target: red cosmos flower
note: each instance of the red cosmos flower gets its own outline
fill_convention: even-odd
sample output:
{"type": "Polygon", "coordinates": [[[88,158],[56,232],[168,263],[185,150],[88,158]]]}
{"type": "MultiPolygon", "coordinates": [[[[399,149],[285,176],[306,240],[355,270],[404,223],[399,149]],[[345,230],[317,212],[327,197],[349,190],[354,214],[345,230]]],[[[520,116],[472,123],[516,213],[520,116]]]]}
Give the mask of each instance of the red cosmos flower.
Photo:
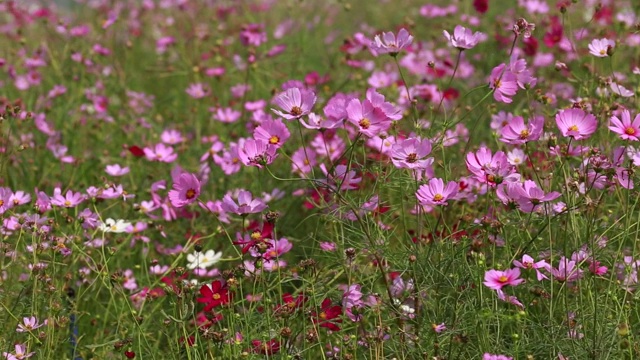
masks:
{"type": "Polygon", "coordinates": [[[563,27],[560,21],[557,16],[553,16],[551,20],[550,29],[544,34],[543,40],[546,46],[552,48],[556,45],[562,40],[563,36],[563,27]]]}
{"type": "Polygon", "coordinates": [[[186,279],[188,275],[187,273],[181,274],[183,275],[177,276],[176,271],[172,271],[170,274],[161,278],[161,282],[162,282],[173,289],[172,290],[177,294],[181,294],[182,290],[183,287],[178,284],[177,282],[181,282],[181,281],[186,279]]]}
{"type": "Polygon", "coordinates": [[[128,149],[134,157],[143,157],[145,154],[142,148],[139,147],[135,145],[128,147],[128,149]]]}
{"type": "Polygon", "coordinates": [[[332,301],[327,297],[321,304],[321,309],[320,313],[314,312],[312,316],[312,320],[314,324],[319,324],[320,327],[324,327],[330,330],[335,331],[339,331],[340,327],[335,323],[341,323],[342,319],[339,318],[342,313],[342,307],[339,305],[332,305],[332,301]]]}
{"type": "Polygon", "coordinates": [[[126,358],[130,359],[134,359],[136,355],[135,352],[131,351],[125,351],[124,354],[126,358]]]}
{"type": "Polygon", "coordinates": [[[266,221],[263,225],[262,230],[260,231],[256,229],[250,233],[248,237],[246,235],[243,237],[238,237],[238,240],[233,242],[234,245],[243,245],[242,253],[244,254],[248,252],[252,247],[256,246],[261,243],[271,246],[271,244],[267,243],[266,240],[271,239],[272,235],[273,228],[273,224],[266,221]]]}
{"type": "Polygon", "coordinates": [[[229,292],[227,286],[220,281],[216,280],[211,283],[211,285],[206,284],[201,287],[199,291],[202,296],[197,299],[197,303],[198,302],[206,304],[204,311],[208,311],[215,307],[229,303],[233,297],[233,293],[229,292]]]}
{"type": "Polygon", "coordinates": [[[280,343],[277,339],[272,339],[265,342],[258,340],[252,340],[252,352],[259,354],[266,355],[272,355],[279,352],[280,348],[280,343]]]}
{"type": "Polygon", "coordinates": [[[307,300],[307,297],[303,294],[298,295],[295,299],[290,293],[286,293],[282,295],[283,304],[277,305],[273,311],[277,314],[290,314],[299,308],[301,308],[307,300]]]}
{"type": "Polygon", "coordinates": [[[483,14],[487,12],[488,8],[488,0],[474,0],[473,2],[473,6],[475,10],[479,13],[483,14]]]}

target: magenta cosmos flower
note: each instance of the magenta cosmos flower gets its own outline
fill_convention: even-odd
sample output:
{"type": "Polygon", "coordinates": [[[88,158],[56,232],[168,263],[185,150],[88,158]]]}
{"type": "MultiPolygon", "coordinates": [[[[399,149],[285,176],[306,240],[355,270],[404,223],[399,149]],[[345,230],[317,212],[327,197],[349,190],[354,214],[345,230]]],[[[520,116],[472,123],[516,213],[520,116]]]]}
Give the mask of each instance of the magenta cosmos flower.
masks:
{"type": "Polygon", "coordinates": [[[254,213],[258,213],[262,211],[267,208],[267,205],[262,201],[258,199],[253,199],[252,195],[249,191],[243,190],[239,190],[237,196],[237,203],[232,198],[231,194],[226,194],[223,198],[221,205],[222,210],[226,212],[234,213],[240,215],[244,215],[254,213]]]}
{"type": "Polygon", "coordinates": [[[457,194],[458,186],[457,182],[451,181],[445,185],[443,180],[439,178],[433,178],[429,180],[428,184],[421,185],[416,193],[419,203],[424,206],[447,205],[447,201],[457,194]]]}
{"type": "Polygon", "coordinates": [[[493,69],[490,76],[490,88],[494,90],[494,99],[497,101],[507,103],[511,103],[512,101],[511,97],[517,93],[518,85],[517,76],[505,68],[507,64],[501,64],[493,69]]]}
{"type": "Polygon", "coordinates": [[[69,189],[63,197],[60,188],[55,188],[54,193],[50,201],[51,205],[62,207],[71,208],[77,206],[85,200],[85,197],[79,192],[75,193],[69,189]]]}
{"type": "Polygon", "coordinates": [[[627,140],[638,141],[640,133],[640,114],[636,115],[632,123],[631,116],[629,111],[625,109],[622,112],[620,120],[617,116],[612,116],[610,119],[611,124],[609,127],[610,130],[618,134],[622,140],[627,140]]]}
{"type": "Polygon", "coordinates": [[[531,118],[526,126],[523,118],[518,115],[507,120],[507,124],[500,129],[501,136],[500,140],[508,144],[515,144],[513,145],[523,144],[530,141],[538,140],[542,134],[544,122],[544,116],[535,116],[532,120],[531,118]]]}
{"type": "Polygon", "coordinates": [[[520,210],[528,213],[533,212],[536,208],[540,204],[554,200],[561,196],[561,193],[555,191],[545,194],[543,190],[539,188],[533,180],[526,180],[522,186],[514,187],[519,196],[517,200],[520,210]]]}
{"type": "Polygon", "coordinates": [[[393,164],[398,168],[417,169],[426,169],[433,162],[433,158],[427,158],[432,149],[431,142],[427,139],[410,138],[395,143],[391,149],[391,156],[393,164]]]}
{"type": "Polygon", "coordinates": [[[452,35],[448,31],[444,30],[443,33],[446,39],[455,47],[462,51],[463,50],[470,49],[476,46],[479,42],[480,38],[483,34],[479,32],[473,33],[471,30],[457,24],[452,35]]]}
{"type": "Polygon", "coordinates": [[[589,138],[596,130],[597,126],[597,122],[595,116],[587,113],[580,109],[574,108],[563,110],[556,115],[556,122],[559,129],[564,137],[571,137],[577,140],[589,138]]]}
{"type": "Polygon", "coordinates": [[[282,121],[278,120],[264,120],[254,131],[253,135],[255,140],[261,140],[270,144],[278,148],[282,146],[286,140],[290,137],[290,133],[285,125],[282,121]]]}
{"type": "Polygon", "coordinates": [[[277,155],[277,147],[268,142],[252,139],[247,139],[244,143],[244,145],[238,148],[238,155],[242,163],[247,166],[255,166],[260,168],[273,162],[273,161],[277,155]]]}
{"type": "Polygon", "coordinates": [[[183,207],[196,201],[201,192],[201,183],[194,174],[188,173],[182,173],[173,185],[173,189],[168,192],[168,197],[172,205],[177,208],[183,207]]]}
{"type": "Polygon", "coordinates": [[[282,117],[289,120],[296,119],[309,114],[316,101],[316,95],[311,91],[295,87],[288,89],[284,92],[277,95],[274,101],[276,105],[282,109],[283,111],[272,109],[273,112],[282,117]]]}
{"type": "Polygon", "coordinates": [[[482,183],[487,183],[491,185],[501,184],[504,180],[515,180],[511,178],[516,176],[514,168],[509,162],[507,157],[504,152],[499,151],[492,155],[492,151],[485,147],[483,147],[474,153],[473,152],[467,153],[466,160],[467,169],[474,175],[476,179],[482,183]]]}
{"type": "Polygon", "coordinates": [[[491,289],[496,290],[501,290],[505,286],[516,286],[524,282],[524,279],[520,279],[520,268],[514,268],[503,271],[497,270],[490,270],[485,273],[484,281],[484,285],[491,289]]]}
{"type": "Polygon", "coordinates": [[[387,32],[382,34],[382,38],[378,35],[376,35],[370,45],[370,48],[376,56],[384,54],[389,54],[392,56],[396,56],[399,52],[401,50],[411,45],[413,38],[406,29],[402,28],[398,33],[397,38],[393,32],[387,32]]]}
{"type": "Polygon", "coordinates": [[[373,137],[388,129],[391,125],[391,119],[386,114],[382,108],[375,107],[370,100],[365,100],[362,102],[358,99],[352,99],[346,107],[347,113],[348,121],[356,126],[359,132],[369,137],[373,137]]]}
{"type": "Polygon", "coordinates": [[[588,45],[589,51],[591,54],[597,57],[608,57],[611,49],[615,47],[615,41],[604,38],[602,39],[595,39],[588,45]]]}

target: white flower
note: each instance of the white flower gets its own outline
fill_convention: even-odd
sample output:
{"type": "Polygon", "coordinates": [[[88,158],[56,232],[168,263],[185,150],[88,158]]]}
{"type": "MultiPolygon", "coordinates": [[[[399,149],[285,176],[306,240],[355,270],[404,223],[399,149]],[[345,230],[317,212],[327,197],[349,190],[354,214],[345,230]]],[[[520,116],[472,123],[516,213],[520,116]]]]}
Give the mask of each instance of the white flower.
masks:
{"type": "Polygon", "coordinates": [[[125,232],[128,227],[133,225],[129,222],[124,221],[126,220],[118,219],[117,221],[111,218],[107,218],[105,222],[99,225],[99,229],[104,232],[108,232],[119,233],[125,232]]]}
{"type": "Polygon", "coordinates": [[[217,253],[213,250],[208,250],[204,253],[200,252],[196,252],[187,255],[187,259],[190,263],[186,266],[192,270],[196,268],[202,269],[206,269],[211,266],[217,263],[222,257],[222,252],[217,253]]]}

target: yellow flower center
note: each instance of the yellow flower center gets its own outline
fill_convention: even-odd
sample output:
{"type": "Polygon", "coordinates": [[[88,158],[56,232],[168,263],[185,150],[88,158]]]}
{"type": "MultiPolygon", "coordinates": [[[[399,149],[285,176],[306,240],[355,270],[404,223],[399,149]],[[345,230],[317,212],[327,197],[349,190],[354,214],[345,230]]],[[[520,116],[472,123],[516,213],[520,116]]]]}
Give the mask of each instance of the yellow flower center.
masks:
{"type": "Polygon", "coordinates": [[[218,300],[222,297],[217,293],[216,293],[212,295],[212,297],[214,300],[218,300]]]}
{"type": "Polygon", "coordinates": [[[417,160],[417,154],[415,153],[410,153],[412,154],[408,154],[406,158],[406,162],[411,163],[415,163],[417,160]]]}
{"type": "Polygon", "coordinates": [[[71,202],[68,200],[67,199],[64,203],[64,205],[68,207],[69,206],[71,206],[71,202]]]}
{"type": "Polygon", "coordinates": [[[440,194],[435,194],[433,198],[434,201],[442,201],[440,200],[444,199],[444,196],[440,194]]]}
{"type": "Polygon", "coordinates": [[[628,135],[635,135],[636,131],[633,127],[629,127],[625,129],[625,133],[628,135]]]}
{"type": "Polygon", "coordinates": [[[606,56],[606,51],[605,49],[601,49],[599,52],[599,54],[604,56],[605,54],[606,56]]]}
{"type": "Polygon", "coordinates": [[[569,127],[568,130],[571,131],[578,131],[579,129],[577,125],[573,125],[569,127]]]}
{"type": "Polygon", "coordinates": [[[274,135],[270,137],[269,142],[269,143],[274,145],[279,143],[280,140],[278,136],[274,135]]]}
{"type": "Polygon", "coordinates": [[[500,283],[504,283],[508,281],[508,278],[505,276],[503,275],[499,277],[498,280],[500,283]]]}
{"type": "Polygon", "coordinates": [[[520,139],[523,140],[527,139],[528,138],[530,134],[528,130],[526,129],[524,130],[522,130],[520,134],[520,139]]]}
{"type": "Polygon", "coordinates": [[[370,127],[371,123],[369,119],[365,118],[364,118],[358,123],[361,128],[366,130],[367,129],[370,127]]]}
{"type": "Polygon", "coordinates": [[[259,240],[262,236],[260,232],[256,231],[254,232],[252,232],[250,236],[251,238],[251,239],[255,240],[259,240]]]}

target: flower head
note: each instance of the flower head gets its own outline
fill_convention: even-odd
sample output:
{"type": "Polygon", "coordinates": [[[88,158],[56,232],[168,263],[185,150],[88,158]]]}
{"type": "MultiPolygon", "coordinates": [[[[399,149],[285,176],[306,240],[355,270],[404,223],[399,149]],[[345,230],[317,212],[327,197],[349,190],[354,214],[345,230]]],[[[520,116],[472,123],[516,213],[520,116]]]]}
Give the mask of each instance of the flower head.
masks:
{"type": "Polygon", "coordinates": [[[206,269],[219,262],[222,257],[222,252],[216,252],[213,250],[208,250],[205,252],[196,252],[192,254],[187,254],[187,261],[190,263],[186,266],[192,270],[197,268],[200,269],[206,269]]]}
{"type": "Polygon", "coordinates": [[[556,123],[563,136],[567,137],[571,137],[577,140],[589,138],[596,130],[597,126],[597,122],[595,116],[587,113],[580,109],[574,108],[563,110],[556,115],[556,123]]]}
{"type": "Polygon", "coordinates": [[[296,119],[309,114],[317,99],[315,93],[309,90],[294,87],[288,89],[284,92],[277,95],[274,101],[275,103],[281,110],[272,109],[273,112],[287,120],[296,119]]]}
{"type": "Polygon", "coordinates": [[[443,180],[439,178],[433,178],[429,180],[428,184],[421,185],[416,193],[416,196],[421,205],[426,206],[447,205],[447,201],[456,195],[458,190],[458,183],[454,181],[450,181],[445,185],[443,180]]]}
{"type": "Polygon", "coordinates": [[[390,54],[391,56],[395,56],[403,49],[411,45],[413,38],[406,29],[402,28],[398,33],[397,38],[393,32],[387,32],[382,34],[382,38],[380,35],[376,35],[370,45],[370,48],[376,57],[377,56],[383,54],[390,54]]]}
{"type": "Polygon", "coordinates": [[[591,54],[597,57],[608,57],[612,50],[615,46],[615,41],[604,38],[602,39],[595,39],[588,45],[589,51],[591,54]]]}
{"type": "Polygon", "coordinates": [[[457,25],[454,30],[453,34],[450,34],[448,31],[444,30],[443,33],[446,39],[455,47],[462,51],[463,50],[470,49],[476,46],[483,34],[479,32],[472,33],[472,30],[459,25],[457,25]]]}
{"type": "Polygon", "coordinates": [[[201,192],[201,183],[194,174],[188,173],[182,173],[173,185],[173,189],[168,192],[168,197],[172,205],[177,208],[183,207],[196,201],[201,192]]]}
{"type": "Polygon", "coordinates": [[[610,130],[618,134],[622,140],[627,140],[636,141],[640,140],[640,114],[636,115],[633,121],[631,121],[631,116],[629,111],[625,109],[621,114],[621,119],[614,115],[610,119],[611,124],[609,127],[610,130]]]}
{"type": "Polygon", "coordinates": [[[497,270],[490,270],[485,273],[484,281],[483,284],[489,288],[495,290],[501,290],[505,286],[516,286],[524,282],[524,279],[520,279],[520,268],[514,268],[503,271],[497,270]]]}

